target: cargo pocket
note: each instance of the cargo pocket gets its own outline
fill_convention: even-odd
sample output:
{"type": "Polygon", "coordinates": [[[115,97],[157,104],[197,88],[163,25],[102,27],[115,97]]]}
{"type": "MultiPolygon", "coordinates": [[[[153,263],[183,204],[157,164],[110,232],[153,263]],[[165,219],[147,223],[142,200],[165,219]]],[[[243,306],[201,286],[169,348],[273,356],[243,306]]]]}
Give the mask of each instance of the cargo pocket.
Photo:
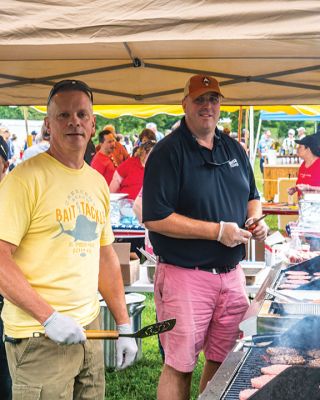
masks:
{"type": "Polygon", "coordinates": [[[40,399],[42,387],[31,387],[27,385],[13,384],[12,389],[12,400],[38,400],[40,399]]]}

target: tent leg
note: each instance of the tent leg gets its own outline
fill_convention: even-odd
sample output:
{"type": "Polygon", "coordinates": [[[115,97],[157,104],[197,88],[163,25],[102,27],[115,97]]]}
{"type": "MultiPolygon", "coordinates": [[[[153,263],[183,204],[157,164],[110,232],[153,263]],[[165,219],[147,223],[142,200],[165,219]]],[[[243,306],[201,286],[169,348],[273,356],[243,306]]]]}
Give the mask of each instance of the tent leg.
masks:
{"type": "Polygon", "coordinates": [[[258,145],[260,137],[261,129],[262,125],[262,121],[263,120],[259,119],[258,127],[255,142],[253,155],[252,153],[252,164],[254,167],[254,164],[257,152],[258,145]]]}
{"type": "Polygon", "coordinates": [[[254,107],[252,106],[250,106],[249,123],[250,140],[249,144],[250,156],[250,160],[252,167],[253,169],[254,167],[254,156],[255,158],[254,149],[254,107]]]}

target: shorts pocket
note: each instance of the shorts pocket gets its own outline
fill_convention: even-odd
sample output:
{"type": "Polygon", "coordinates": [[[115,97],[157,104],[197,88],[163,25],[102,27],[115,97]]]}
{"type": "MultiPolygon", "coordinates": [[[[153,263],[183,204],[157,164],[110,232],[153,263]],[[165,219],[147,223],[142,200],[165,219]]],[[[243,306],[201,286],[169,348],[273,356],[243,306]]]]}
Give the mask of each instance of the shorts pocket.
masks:
{"type": "Polygon", "coordinates": [[[27,338],[29,339],[25,339],[19,344],[15,345],[16,347],[16,357],[17,367],[21,366],[28,356],[34,351],[38,344],[41,339],[37,338],[27,338]]]}
{"type": "Polygon", "coordinates": [[[41,396],[41,393],[42,387],[31,387],[27,385],[13,384],[12,389],[12,400],[39,400],[41,396]]]}
{"type": "Polygon", "coordinates": [[[164,265],[162,264],[158,265],[155,272],[154,291],[154,295],[156,300],[157,298],[160,302],[162,300],[164,283],[165,269],[164,265]]]}

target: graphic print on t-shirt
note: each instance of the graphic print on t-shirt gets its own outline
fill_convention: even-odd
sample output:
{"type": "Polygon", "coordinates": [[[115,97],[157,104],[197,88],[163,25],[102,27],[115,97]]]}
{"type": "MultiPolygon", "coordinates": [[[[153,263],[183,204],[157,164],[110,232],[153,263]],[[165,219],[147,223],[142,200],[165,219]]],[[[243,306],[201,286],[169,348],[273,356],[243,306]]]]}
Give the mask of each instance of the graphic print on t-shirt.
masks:
{"type": "Polygon", "coordinates": [[[86,241],[92,241],[96,239],[98,237],[96,231],[97,223],[93,221],[90,221],[86,216],[82,215],[78,215],[74,229],[70,230],[68,230],[64,229],[63,224],[59,221],[58,221],[61,227],[61,231],[58,235],[54,236],[57,237],[64,233],[69,235],[74,238],[75,241],[79,240],[86,241]]]}
{"type": "Polygon", "coordinates": [[[300,177],[302,180],[311,179],[312,175],[309,173],[300,173],[300,177]]]}
{"type": "Polygon", "coordinates": [[[102,227],[106,221],[104,210],[100,210],[95,206],[93,198],[86,192],[82,190],[73,190],[68,196],[64,206],[60,208],[56,208],[56,213],[55,218],[61,231],[52,238],[54,239],[62,235],[66,235],[70,237],[71,240],[69,244],[72,249],[73,254],[78,254],[83,257],[90,253],[95,246],[95,241],[99,238],[102,227]]]}

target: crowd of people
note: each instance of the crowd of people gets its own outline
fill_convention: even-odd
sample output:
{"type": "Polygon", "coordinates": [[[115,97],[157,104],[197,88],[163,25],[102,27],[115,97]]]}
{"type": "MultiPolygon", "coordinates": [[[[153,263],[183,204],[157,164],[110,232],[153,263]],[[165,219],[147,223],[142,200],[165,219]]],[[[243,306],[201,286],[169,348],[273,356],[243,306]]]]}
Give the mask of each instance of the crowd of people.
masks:
{"type": "Polygon", "coordinates": [[[290,128],[287,133],[287,136],[280,143],[272,137],[271,130],[267,130],[263,132],[262,136],[258,143],[257,152],[260,159],[260,170],[263,175],[264,168],[263,167],[265,162],[273,158],[272,155],[285,157],[286,156],[291,156],[293,162],[302,162],[302,159],[298,150],[299,146],[299,142],[306,137],[306,129],[303,127],[299,127],[297,130],[290,128]]]}
{"type": "MultiPolygon", "coordinates": [[[[194,75],[186,83],[182,100],[185,115],[170,135],[164,137],[154,124],[147,124],[134,145],[115,133],[113,125],[106,125],[98,135],[99,145],[94,145],[96,121],[93,111],[93,93],[85,82],[74,80],[59,81],[53,86],[48,96],[47,114],[39,141],[25,153],[25,160],[14,168],[1,182],[0,237],[0,294],[5,298],[1,315],[4,325],[3,341],[0,346],[0,394],[16,400],[24,398],[49,400],[62,399],[105,399],[105,383],[103,351],[101,341],[86,340],[86,329],[99,329],[99,292],[113,315],[119,334],[131,334],[132,330],[127,310],[119,261],[112,245],[114,238],[110,221],[110,192],[127,193],[130,200],[139,200],[142,221],[149,232],[150,247],[157,257],[154,291],[157,317],[161,320],[176,318],[174,330],[159,335],[164,355],[164,364],[158,386],[158,400],[189,400],[192,374],[200,352],[204,352],[206,360],[199,387],[202,392],[239,337],[239,325],[248,307],[244,274],[239,263],[245,256],[245,246],[251,238],[263,242],[269,229],[261,217],[262,209],[251,165],[243,145],[217,128],[223,94],[216,78],[204,75],[194,75]]],[[[137,352],[137,345],[133,337],[123,336],[116,341],[117,366],[120,370],[131,365],[137,352]]],[[[320,153],[318,139],[308,136],[295,141],[300,145],[299,156],[306,159],[303,172],[318,162],[320,153]]],[[[5,175],[12,159],[7,137],[0,135],[0,180],[5,175]]],[[[259,150],[263,155],[271,141],[270,135],[265,135],[259,150]]]]}
{"type": "MultiPolygon", "coordinates": [[[[156,143],[157,139],[156,133],[149,128],[144,128],[134,144],[131,143],[130,138],[127,137],[127,144],[123,139],[123,135],[115,133],[115,128],[111,125],[106,125],[102,131],[98,133],[99,143],[92,155],[92,159],[87,161],[93,168],[103,175],[107,182],[111,193],[126,193],[131,200],[135,200],[142,186],[144,174],[144,167],[146,158],[149,152],[156,143]],[[127,151],[131,149],[131,154],[127,151]]],[[[156,124],[152,124],[156,128],[156,124]]]]}

